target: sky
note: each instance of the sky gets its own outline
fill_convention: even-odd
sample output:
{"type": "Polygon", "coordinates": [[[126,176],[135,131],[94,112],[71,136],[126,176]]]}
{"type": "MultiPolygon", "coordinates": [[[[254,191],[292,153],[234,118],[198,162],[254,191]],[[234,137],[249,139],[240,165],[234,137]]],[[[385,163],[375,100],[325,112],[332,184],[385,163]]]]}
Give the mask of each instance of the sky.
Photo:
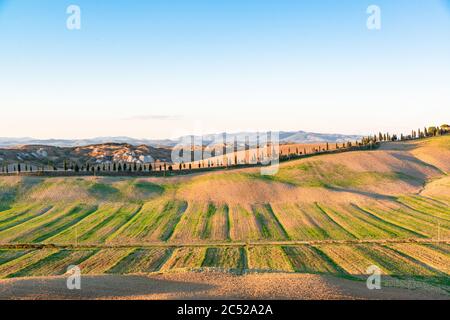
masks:
{"type": "Polygon", "coordinates": [[[435,125],[450,121],[450,0],[148,0],[97,0],[0,0],[0,137],[69,138],[89,138],[103,136],[127,136],[137,138],[172,138],[180,135],[255,130],[300,130],[329,133],[366,134],[382,131],[405,132],[427,125],[435,125]],[[69,5],[78,5],[81,11],[81,30],[69,30],[65,24],[70,15],[65,11],[69,5]],[[366,12],[368,5],[377,5],[381,10],[381,30],[369,30],[365,24],[370,15],[366,12]]]}

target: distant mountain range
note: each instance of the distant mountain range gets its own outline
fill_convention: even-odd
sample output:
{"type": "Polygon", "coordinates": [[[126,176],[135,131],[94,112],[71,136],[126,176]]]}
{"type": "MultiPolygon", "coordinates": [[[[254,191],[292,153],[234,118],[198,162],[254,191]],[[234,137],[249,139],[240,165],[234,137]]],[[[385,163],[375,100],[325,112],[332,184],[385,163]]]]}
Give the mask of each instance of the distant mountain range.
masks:
{"type": "Polygon", "coordinates": [[[14,146],[0,148],[0,166],[7,165],[11,171],[12,167],[18,163],[28,164],[34,168],[48,166],[62,168],[65,161],[81,165],[89,163],[90,165],[116,162],[129,163],[152,163],[156,161],[171,162],[172,147],[159,148],[143,145],[135,146],[124,143],[106,143],[86,146],[64,147],[45,145],[25,145],[13,147],[14,146]]]}
{"type": "MultiPolygon", "coordinates": [[[[163,146],[170,147],[176,146],[182,142],[190,141],[191,136],[183,136],[177,139],[138,139],[120,136],[118,137],[100,137],[88,139],[44,139],[22,138],[4,138],[0,137],[0,147],[11,147],[23,145],[41,145],[61,147],[75,147],[111,143],[123,143],[136,146],[145,145],[155,147],[159,147],[163,146]]],[[[324,142],[326,141],[331,143],[336,142],[352,141],[361,139],[363,137],[359,135],[329,134],[323,133],[315,133],[300,131],[286,132],[283,131],[279,132],[279,143],[305,143],[324,142]]],[[[257,137],[259,133],[253,132],[240,132],[236,133],[226,134],[228,139],[233,140],[236,138],[238,143],[244,143],[243,137],[248,136],[253,137],[257,137]]],[[[202,140],[204,145],[208,145],[222,137],[223,133],[218,134],[211,134],[200,136],[194,136],[196,141],[202,140]]]]}

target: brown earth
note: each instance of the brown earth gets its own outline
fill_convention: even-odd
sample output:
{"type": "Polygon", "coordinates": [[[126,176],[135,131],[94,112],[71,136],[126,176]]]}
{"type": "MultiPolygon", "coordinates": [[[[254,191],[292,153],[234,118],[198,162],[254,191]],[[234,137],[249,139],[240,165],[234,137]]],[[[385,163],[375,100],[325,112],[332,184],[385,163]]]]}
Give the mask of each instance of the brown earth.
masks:
{"type": "Polygon", "coordinates": [[[413,290],[390,287],[383,287],[379,290],[368,290],[364,281],[356,281],[322,275],[285,273],[253,274],[238,276],[224,273],[212,272],[197,273],[193,272],[184,273],[170,273],[150,275],[140,275],[122,276],[118,275],[84,276],[81,281],[81,290],[67,290],[65,277],[47,277],[0,280],[0,299],[144,299],[290,299],[321,299],[380,299],[384,300],[399,299],[440,299],[449,300],[450,296],[445,293],[423,288],[413,290]]]}

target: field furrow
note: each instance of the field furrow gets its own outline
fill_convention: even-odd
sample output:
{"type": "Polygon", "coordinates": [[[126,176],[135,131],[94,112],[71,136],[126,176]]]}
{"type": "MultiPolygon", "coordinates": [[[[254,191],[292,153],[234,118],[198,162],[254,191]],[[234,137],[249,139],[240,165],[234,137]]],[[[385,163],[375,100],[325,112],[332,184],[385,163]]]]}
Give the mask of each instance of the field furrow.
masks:
{"type": "Polygon", "coordinates": [[[251,213],[249,209],[244,207],[240,205],[231,205],[229,208],[230,227],[230,231],[231,239],[236,241],[243,240],[256,240],[260,238],[259,228],[253,214],[251,213]]]}
{"type": "Polygon", "coordinates": [[[310,246],[305,245],[303,246],[284,246],[283,249],[289,260],[291,264],[293,269],[297,272],[304,273],[320,273],[341,274],[345,274],[342,268],[335,263],[330,258],[317,248],[310,246]]]}
{"type": "Polygon", "coordinates": [[[393,244],[388,246],[395,250],[403,253],[433,268],[449,275],[450,273],[450,254],[444,254],[438,251],[427,245],[411,244],[393,244]]]}
{"type": "Polygon", "coordinates": [[[230,239],[230,229],[229,206],[225,204],[217,207],[214,215],[211,219],[211,222],[209,234],[209,240],[216,241],[224,240],[229,241],[230,239]]]}
{"type": "Polygon", "coordinates": [[[382,269],[386,274],[399,277],[404,276],[422,276],[433,277],[439,275],[435,270],[422,264],[417,262],[410,258],[400,254],[394,250],[382,245],[359,245],[361,246],[356,246],[357,250],[363,254],[368,258],[373,260],[375,265],[382,269]]]}
{"type": "Polygon", "coordinates": [[[196,269],[201,267],[204,260],[207,248],[176,248],[170,257],[162,267],[160,271],[165,271],[179,269],[196,269]]]}
{"type": "MultiPolygon", "coordinates": [[[[25,231],[19,233],[20,235],[13,238],[11,242],[22,243],[41,242],[57,234],[74,225],[95,211],[97,206],[85,205],[79,204],[60,214],[56,214],[54,219],[49,219],[44,223],[34,224],[34,226],[28,230],[23,228],[24,224],[8,230],[25,231]]],[[[46,216],[53,212],[51,209],[48,213],[43,215],[46,216]]],[[[36,218],[29,221],[31,222],[35,222],[36,218]]]]}
{"type": "Polygon", "coordinates": [[[316,228],[320,228],[326,237],[325,239],[337,239],[344,240],[355,239],[355,236],[353,235],[335,221],[327,214],[316,205],[309,205],[307,206],[298,204],[298,206],[310,220],[316,228]]]}
{"type": "Polygon", "coordinates": [[[35,205],[27,204],[17,205],[13,207],[6,210],[4,210],[0,212],[0,229],[2,228],[3,224],[10,222],[9,221],[17,219],[26,214],[35,207],[35,205]]]}
{"type": "Polygon", "coordinates": [[[224,248],[212,247],[207,249],[202,263],[202,267],[207,268],[216,268],[220,269],[240,272],[241,271],[248,268],[247,262],[247,258],[246,254],[245,249],[241,247],[239,248],[234,247],[232,248],[224,248]]]}
{"type": "MultiPolygon", "coordinates": [[[[211,203],[209,203],[207,207],[206,212],[201,218],[203,222],[202,227],[200,234],[200,238],[204,240],[205,239],[211,239],[211,237],[212,231],[215,226],[214,225],[214,218],[218,212],[217,213],[217,209],[215,205],[211,203]]],[[[217,230],[218,229],[227,227],[224,225],[222,226],[218,226],[217,230]]]]}
{"type": "Polygon", "coordinates": [[[150,234],[157,228],[160,223],[160,219],[164,218],[164,210],[167,205],[167,199],[158,199],[160,200],[145,202],[143,205],[139,213],[134,216],[123,228],[120,234],[117,234],[110,242],[117,243],[127,243],[135,241],[140,241],[141,239],[146,237],[150,234]]]}
{"type": "Polygon", "coordinates": [[[171,248],[167,249],[162,248],[148,249],[140,249],[138,248],[127,255],[108,271],[108,273],[118,273],[122,274],[141,273],[151,272],[158,271],[171,255],[173,251],[171,248]]]}
{"type": "Polygon", "coordinates": [[[253,205],[252,209],[260,234],[260,238],[264,239],[277,240],[285,240],[289,239],[289,236],[284,228],[280,223],[273,210],[270,204],[263,205],[253,205]]]}
{"type": "Polygon", "coordinates": [[[390,233],[392,238],[405,238],[424,237],[424,236],[408,229],[394,222],[382,218],[378,215],[373,212],[369,209],[361,207],[355,204],[351,204],[349,208],[349,212],[359,213],[366,216],[368,220],[376,221],[376,226],[390,233]]]}
{"type": "Polygon", "coordinates": [[[99,251],[78,265],[83,275],[84,274],[103,274],[114,267],[118,263],[124,258],[130,254],[134,249],[130,248],[114,248],[112,249],[103,249],[99,251]]]}
{"type": "Polygon", "coordinates": [[[346,206],[327,207],[323,205],[319,206],[335,220],[360,239],[384,239],[405,238],[424,237],[424,235],[404,225],[399,221],[395,221],[389,216],[378,215],[378,211],[371,210],[371,207],[360,207],[354,204],[346,206]]]}
{"type": "Polygon", "coordinates": [[[441,226],[439,221],[423,214],[401,205],[399,206],[392,203],[380,203],[379,206],[374,206],[368,209],[373,213],[376,214],[386,220],[394,222],[412,231],[429,238],[436,238],[439,230],[443,231],[444,238],[450,236],[449,229],[441,226]]]}
{"type": "Polygon", "coordinates": [[[82,205],[75,208],[66,215],[66,216],[58,218],[48,223],[41,226],[37,229],[33,231],[33,234],[28,234],[24,236],[14,239],[15,242],[37,242],[35,243],[43,242],[49,238],[69,228],[93,213],[97,210],[97,206],[86,206],[82,205]]]}
{"type": "Polygon", "coordinates": [[[21,256],[26,254],[30,252],[29,250],[0,250],[0,265],[4,264],[8,262],[18,258],[21,256]]]}
{"type": "Polygon", "coordinates": [[[8,211],[8,213],[1,217],[4,218],[0,222],[0,232],[19,225],[44,214],[52,209],[52,206],[46,205],[38,205],[36,206],[32,206],[25,209],[21,209],[13,208],[8,211]]]}
{"type": "Polygon", "coordinates": [[[60,205],[55,206],[41,215],[35,217],[27,221],[20,224],[4,230],[0,232],[0,243],[6,243],[11,242],[15,239],[23,235],[25,236],[30,233],[33,234],[32,230],[37,230],[41,226],[50,223],[56,219],[61,219],[78,206],[77,204],[73,204],[66,207],[63,207],[60,205]]]}
{"type": "Polygon", "coordinates": [[[172,235],[175,229],[187,208],[187,203],[184,201],[168,200],[161,203],[152,203],[143,207],[143,211],[139,218],[132,222],[122,231],[122,235],[119,235],[111,241],[115,243],[122,242],[140,242],[142,243],[160,241],[167,241],[172,235]]]}
{"type": "Polygon", "coordinates": [[[437,221],[441,221],[443,225],[450,227],[450,214],[447,210],[443,210],[434,206],[427,205],[427,203],[423,201],[416,197],[410,196],[403,196],[398,198],[399,203],[414,211],[426,217],[431,220],[437,221]]]}
{"type": "Polygon", "coordinates": [[[421,202],[425,204],[431,208],[435,208],[440,211],[444,213],[447,213],[450,217],[450,209],[447,203],[444,202],[434,198],[422,195],[415,195],[410,197],[414,199],[417,201],[421,202]]]}
{"type": "Polygon", "coordinates": [[[450,255],[450,244],[440,243],[436,243],[432,244],[428,244],[427,246],[444,254],[449,255],[450,255]]]}
{"type": "Polygon", "coordinates": [[[1,265],[0,266],[0,278],[10,277],[18,272],[23,269],[38,262],[39,261],[59,251],[56,249],[44,249],[42,250],[35,250],[20,256],[17,258],[9,261],[1,265]]]}
{"type": "Polygon", "coordinates": [[[93,254],[96,250],[62,250],[45,257],[40,260],[21,269],[12,274],[8,275],[11,277],[39,276],[51,276],[62,275],[66,273],[69,266],[73,265],[76,266],[93,254]]]}
{"type": "Polygon", "coordinates": [[[49,243],[68,244],[72,243],[77,244],[81,242],[82,244],[83,239],[80,240],[81,237],[92,229],[99,224],[108,219],[112,219],[113,215],[120,209],[121,205],[107,204],[108,205],[102,204],[104,205],[100,205],[97,211],[80,221],[76,224],[53,236],[47,239],[45,242],[49,243]]]}
{"type": "Polygon", "coordinates": [[[124,205],[105,219],[99,221],[99,223],[94,226],[85,233],[79,236],[79,242],[94,243],[103,243],[107,241],[109,237],[113,237],[114,233],[123,225],[129,221],[133,216],[139,212],[141,206],[136,204],[131,204],[127,205],[124,205]]]}
{"type": "Polygon", "coordinates": [[[248,260],[248,267],[250,271],[265,272],[281,271],[286,272],[290,272],[294,271],[292,266],[285,252],[280,247],[276,246],[254,246],[248,248],[247,252],[248,260]]]}
{"type": "MultiPolygon", "coordinates": [[[[188,202],[187,207],[184,213],[176,227],[171,238],[171,241],[181,241],[179,242],[188,241],[191,239],[199,241],[198,240],[202,239],[203,232],[207,222],[207,214],[209,210],[209,205],[205,203],[193,202],[188,202]]],[[[214,214],[215,207],[211,210],[214,214]]]]}
{"type": "Polygon", "coordinates": [[[367,269],[374,264],[374,260],[366,256],[356,249],[356,246],[350,245],[336,245],[333,244],[329,245],[324,245],[316,246],[347,273],[356,276],[360,276],[364,277],[367,273],[367,269]]]}

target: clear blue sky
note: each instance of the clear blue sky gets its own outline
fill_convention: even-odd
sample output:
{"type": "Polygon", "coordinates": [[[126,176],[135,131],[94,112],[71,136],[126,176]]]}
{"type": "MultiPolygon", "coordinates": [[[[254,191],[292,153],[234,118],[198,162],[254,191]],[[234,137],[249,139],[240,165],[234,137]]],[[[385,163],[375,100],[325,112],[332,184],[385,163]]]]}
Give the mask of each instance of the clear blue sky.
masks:
{"type": "Polygon", "coordinates": [[[318,132],[371,133],[379,130],[404,131],[424,125],[450,121],[450,0],[327,0],[148,0],[96,0],[0,0],[0,136],[29,136],[41,138],[76,138],[123,135],[141,138],[175,137],[182,134],[248,130],[305,130],[318,132]],[[367,6],[375,4],[381,8],[382,30],[372,32],[366,28],[367,6]],[[71,3],[81,7],[81,30],[69,31],[66,27],[66,9],[71,3]]]}

